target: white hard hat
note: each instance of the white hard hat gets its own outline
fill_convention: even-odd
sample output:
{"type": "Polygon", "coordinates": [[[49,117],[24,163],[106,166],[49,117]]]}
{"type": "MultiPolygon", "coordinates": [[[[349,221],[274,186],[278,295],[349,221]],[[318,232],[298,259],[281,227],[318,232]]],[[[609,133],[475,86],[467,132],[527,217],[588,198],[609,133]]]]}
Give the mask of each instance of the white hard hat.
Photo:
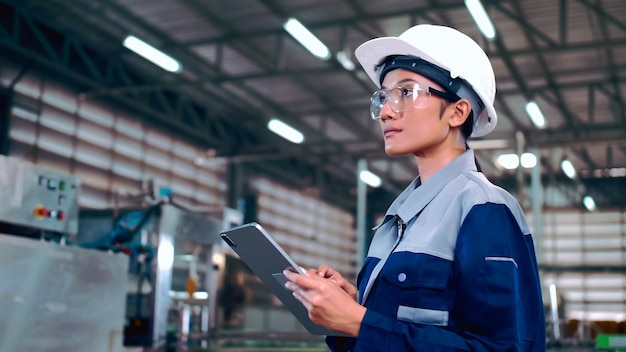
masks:
{"type": "MultiPolygon", "coordinates": [[[[356,57],[371,80],[380,88],[381,80],[380,64],[389,56],[413,56],[418,57],[431,64],[448,71],[452,80],[459,78],[465,81],[482,102],[484,109],[478,107],[472,104],[472,109],[474,113],[474,123],[472,137],[484,136],[493,130],[497,122],[497,116],[493,105],[495,97],[495,76],[489,58],[478,44],[468,36],[451,27],[424,24],[412,27],[397,37],[385,37],[369,40],[358,47],[355,52],[356,57]]],[[[473,101],[469,97],[457,92],[453,92],[461,97],[473,101]]]]}

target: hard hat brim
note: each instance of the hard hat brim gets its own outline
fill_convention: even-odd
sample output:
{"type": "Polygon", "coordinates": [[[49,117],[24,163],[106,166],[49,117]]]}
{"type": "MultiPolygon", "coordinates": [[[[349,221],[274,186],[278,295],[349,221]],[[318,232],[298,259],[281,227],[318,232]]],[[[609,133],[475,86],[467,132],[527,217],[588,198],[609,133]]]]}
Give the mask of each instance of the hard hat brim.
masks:
{"type": "MultiPolygon", "coordinates": [[[[411,44],[397,37],[383,37],[370,40],[360,45],[355,51],[355,56],[370,79],[380,88],[380,80],[378,66],[386,57],[394,55],[412,55],[423,59],[446,70],[451,71],[450,68],[440,62],[411,44]]],[[[484,96],[479,89],[474,89],[475,92],[483,102],[485,106],[484,111],[475,119],[473,130],[471,137],[480,137],[486,135],[494,129],[497,121],[497,115],[492,103],[487,103],[490,101],[489,97],[484,96]]],[[[464,79],[466,77],[459,76],[464,79]]]]}

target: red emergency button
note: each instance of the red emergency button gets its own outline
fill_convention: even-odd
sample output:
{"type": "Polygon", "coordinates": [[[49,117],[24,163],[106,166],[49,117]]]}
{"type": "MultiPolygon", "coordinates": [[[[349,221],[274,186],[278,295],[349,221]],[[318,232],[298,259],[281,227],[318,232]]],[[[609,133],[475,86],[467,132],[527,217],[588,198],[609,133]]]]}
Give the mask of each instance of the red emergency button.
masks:
{"type": "Polygon", "coordinates": [[[42,205],[38,205],[34,208],[33,212],[34,216],[38,219],[42,219],[48,217],[50,212],[49,209],[42,205]]]}
{"type": "Polygon", "coordinates": [[[59,220],[63,220],[65,219],[65,215],[63,211],[58,211],[57,215],[57,219],[59,220]]]}

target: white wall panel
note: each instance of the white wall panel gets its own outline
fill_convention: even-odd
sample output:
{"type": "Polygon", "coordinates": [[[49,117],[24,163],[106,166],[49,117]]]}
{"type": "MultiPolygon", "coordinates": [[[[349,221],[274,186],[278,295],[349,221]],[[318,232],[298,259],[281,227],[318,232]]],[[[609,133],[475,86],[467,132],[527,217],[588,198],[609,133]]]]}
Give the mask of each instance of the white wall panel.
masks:
{"type": "Polygon", "coordinates": [[[78,114],[84,119],[91,122],[99,125],[108,129],[112,128],[114,124],[114,113],[106,109],[108,108],[91,101],[87,100],[81,102],[78,109],[78,114]]]}
{"type": "Polygon", "coordinates": [[[82,140],[98,146],[102,148],[111,149],[113,142],[113,136],[111,130],[96,124],[86,121],[81,121],[78,127],[76,136],[82,140]]]}
{"type": "MultiPolygon", "coordinates": [[[[25,96],[35,99],[40,99],[42,92],[42,84],[40,80],[31,74],[27,74],[18,81],[14,88],[16,92],[25,96]]],[[[18,71],[15,71],[12,78],[14,78],[18,71]]]]}
{"type": "Polygon", "coordinates": [[[126,157],[134,159],[135,162],[143,160],[144,150],[142,143],[140,141],[129,139],[122,135],[118,135],[115,140],[113,147],[113,151],[117,154],[122,155],[126,157]]]}
{"type": "Polygon", "coordinates": [[[121,134],[130,137],[131,140],[140,141],[144,140],[145,130],[141,122],[142,121],[135,120],[122,116],[118,116],[117,121],[116,119],[114,129],[121,134]]]}
{"type": "Polygon", "coordinates": [[[175,156],[172,162],[172,170],[179,176],[185,179],[190,180],[194,180],[197,171],[195,166],[188,160],[180,159],[175,156]]]}
{"type": "MultiPolygon", "coordinates": [[[[78,165],[74,174],[80,178],[82,185],[95,189],[107,192],[110,192],[111,190],[109,186],[109,174],[103,173],[101,169],[87,165],[78,165]]],[[[102,201],[106,201],[103,198],[102,201]]]]}
{"type": "Polygon", "coordinates": [[[146,132],[145,139],[146,143],[163,151],[169,152],[172,147],[172,138],[166,134],[162,132],[153,130],[147,130],[146,132]]]}
{"type": "Polygon", "coordinates": [[[174,140],[172,143],[171,151],[176,158],[184,160],[193,162],[198,155],[198,151],[189,145],[182,142],[174,140]]]}
{"type": "Polygon", "coordinates": [[[168,153],[164,150],[160,150],[153,148],[147,148],[145,151],[145,162],[154,168],[158,168],[164,170],[170,170],[170,157],[168,153]]]}
{"type": "Polygon", "coordinates": [[[43,93],[41,99],[46,105],[54,107],[60,110],[73,115],[77,110],[78,105],[74,95],[69,92],[68,90],[53,86],[50,82],[46,82],[43,88],[43,93]]]}
{"type": "Polygon", "coordinates": [[[71,115],[66,112],[48,106],[42,108],[41,115],[39,120],[41,124],[46,127],[65,134],[68,135],[74,135],[76,128],[75,117],[71,115]]]}
{"type": "Polygon", "coordinates": [[[65,134],[60,133],[56,131],[44,128],[41,128],[38,139],[36,145],[41,149],[63,156],[67,158],[71,158],[73,153],[73,147],[71,138],[65,134]]]}
{"type": "Polygon", "coordinates": [[[9,132],[9,137],[14,140],[24,143],[24,144],[35,145],[37,140],[36,129],[36,123],[27,120],[15,119],[11,125],[11,129],[9,132]]]}
{"type": "Polygon", "coordinates": [[[72,162],[67,158],[57,154],[52,153],[48,151],[43,150],[39,150],[38,155],[41,161],[39,164],[39,166],[52,169],[63,172],[71,173],[72,167],[72,162]]]}
{"type": "Polygon", "coordinates": [[[39,118],[37,114],[28,110],[15,106],[11,109],[11,113],[15,116],[20,118],[15,120],[18,121],[25,121],[36,122],[39,118]]]}

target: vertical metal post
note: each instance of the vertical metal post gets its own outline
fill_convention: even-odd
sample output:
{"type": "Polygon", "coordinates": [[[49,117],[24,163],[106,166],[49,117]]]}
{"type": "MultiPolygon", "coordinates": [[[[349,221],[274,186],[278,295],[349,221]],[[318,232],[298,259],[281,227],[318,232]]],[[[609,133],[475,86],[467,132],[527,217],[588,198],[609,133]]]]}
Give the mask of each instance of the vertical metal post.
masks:
{"type": "Polygon", "coordinates": [[[518,194],[518,199],[523,208],[526,203],[524,192],[525,183],[524,180],[524,172],[523,168],[521,164],[521,157],[524,151],[525,145],[525,138],[523,132],[520,131],[516,132],[517,150],[517,154],[519,162],[516,175],[517,176],[518,194]]]}
{"type": "Polygon", "coordinates": [[[367,161],[361,157],[358,161],[356,179],[357,177],[357,231],[356,235],[357,239],[356,248],[356,258],[357,270],[362,266],[365,254],[365,234],[366,216],[367,194],[367,186],[360,178],[360,172],[367,170],[367,161]]]}
{"type": "Polygon", "coordinates": [[[8,90],[0,89],[0,154],[7,155],[9,154],[10,142],[9,134],[10,130],[10,112],[12,105],[12,93],[8,90]]]}
{"type": "Polygon", "coordinates": [[[533,235],[537,260],[539,262],[543,262],[543,214],[542,209],[544,200],[543,199],[543,189],[541,181],[541,165],[539,155],[539,149],[534,148],[530,151],[537,156],[538,160],[536,165],[531,169],[531,194],[530,198],[531,204],[533,223],[533,235]]]}
{"type": "MultiPolygon", "coordinates": [[[[174,247],[174,235],[162,232],[158,233],[157,260],[156,270],[152,294],[154,295],[152,346],[156,350],[165,344],[167,331],[167,317],[171,302],[169,295],[172,285],[172,269],[175,250],[174,247]]],[[[158,220],[163,221],[162,217],[158,220]]]]}
{"type": "Polygon", "coordinates": [[[227,178],[228,182],[227,201],[227,206],[231,208],[236,208],[238,199],[242,196],[243,192],[243,186],[242,179],[243,169],[244,165],[229,160],[227,167],[227,178]]]}
{"type": "Polygon", "coordinates": [[[549,288],[550,298],[551,316],[553,323],[553,331],[555,340],[559,341],[561,337],[560,330],[560,319],[558,309],[558,300],[556,286],[555,284],[550,284],[549,288]]]}

